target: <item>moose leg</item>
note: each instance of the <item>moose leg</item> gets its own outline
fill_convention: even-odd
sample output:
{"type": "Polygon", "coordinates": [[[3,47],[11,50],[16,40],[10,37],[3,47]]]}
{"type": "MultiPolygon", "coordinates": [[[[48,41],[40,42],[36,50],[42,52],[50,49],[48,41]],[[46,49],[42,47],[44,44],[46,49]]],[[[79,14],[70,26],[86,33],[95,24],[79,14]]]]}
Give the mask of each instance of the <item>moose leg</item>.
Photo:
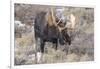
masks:
{"type": "Polygon", "coordinates": [[[44,43],[46,43],[42,40],[40,40],[40,45],[41,53],[44,53],[44,43]]]}
{"type": "Polygon", "coordinates": [[[58,43],[57,45],[57,40],[56,38],[53,42],[53,46],[55,49],[56,51],[57,49],[58,43]]]}
{"type": "Polygon", "coordinates": [[[42,63],[43,62],[43,58],[42,60],[43,57],[44,49],[44,43],[46,43],[42,40],[40,40],[40,52],[37,53],[37,61],[38,63],[42,63]]]}
{"type": "Polygon", "coordinates": [[[37,60],[37,50],[38,38],[36,36],[34,40],[34,44],[35,54],[35,63],[37,64],[38,63],[37,60]]]}
{"type": "Polygon", "coordinates": [[[54,47],[56,51],[57,49],[57,43],[53,43],[53,49],[54,47]]]}

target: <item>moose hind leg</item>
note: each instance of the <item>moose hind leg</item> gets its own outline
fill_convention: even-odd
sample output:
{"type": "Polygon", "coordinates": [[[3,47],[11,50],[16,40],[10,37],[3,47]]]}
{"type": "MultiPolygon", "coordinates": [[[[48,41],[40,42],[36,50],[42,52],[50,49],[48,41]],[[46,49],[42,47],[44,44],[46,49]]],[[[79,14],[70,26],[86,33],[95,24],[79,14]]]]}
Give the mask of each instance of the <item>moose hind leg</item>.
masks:
{"type": "Polygon", "coordinates": [[[57,40],[56,38],[53,42],[53,46],[55,49],[56,50],[57,50],[58,44],[57,45],[57,40]]]}
{"type": "Polygon", "coordinates": [[[58,46],[56,42],[55,44],[55,50],[57,50],[57,46],[58,46]]]}

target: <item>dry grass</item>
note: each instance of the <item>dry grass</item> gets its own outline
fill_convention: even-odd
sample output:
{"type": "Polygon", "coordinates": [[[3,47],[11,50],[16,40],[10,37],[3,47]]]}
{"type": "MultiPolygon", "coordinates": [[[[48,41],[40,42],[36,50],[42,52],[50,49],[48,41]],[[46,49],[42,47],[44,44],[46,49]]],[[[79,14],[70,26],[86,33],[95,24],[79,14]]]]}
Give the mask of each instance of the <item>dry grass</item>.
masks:
{"type": "MultiPolygon", "coordinates": [[[[71,13],[75,14],[77,20],[75,21],[77,22],[76,29],[74,33],[74,37],[72,41],[72,43],[70,47],[70,50],[68,54],[66,52],[66,48],[64,52],[63,50],[64,46],[59,46],[57,51],[52,48],[52,44],[46,43],[45,48],[45,52],[43,56],[43,62],[41,63],[57,63],[68,62],[72,62],[89,61],[93,61],[94,59],[94,9],[87,8],[89,9],[84,8],[80,8],[66,7],[65,15],[67,15],[71,13]]],[[[34,40],[33,34],[31,31],[30,33],[24,34],[23,33],[22,38],[16,38],[15,41],[15,65],[20,65],[31,64],[35,64],[35,55],[34,57],[35,51],[34,46],[34,42],[33,38],[34,40]]],[[[33,16],[33,19],[37,11],[40,11],[44,9],[46,9],[51,6],[45,6],[23,5],[17,5],[16,3],[15,7],[16,7],[15,9],[16,15],[15,19],[20,19],[23,23],[27,24],[26,23],[31,20],[31,16],[33,16]],[[28,10],[24,12],[23,11],[23,10],[28,10]],[[39,7],[39,9],[36,8],[39,7]]]]}
{"type": "Polygon", "coordinates": [[[16,39],[17,43],[21,46],[25,46],[32,45],[34,43],[33,40],[33,36],[32,35],[34,34],[31,33],[27,35],[23,35],[22,38],[18,38],[16,39]]]}

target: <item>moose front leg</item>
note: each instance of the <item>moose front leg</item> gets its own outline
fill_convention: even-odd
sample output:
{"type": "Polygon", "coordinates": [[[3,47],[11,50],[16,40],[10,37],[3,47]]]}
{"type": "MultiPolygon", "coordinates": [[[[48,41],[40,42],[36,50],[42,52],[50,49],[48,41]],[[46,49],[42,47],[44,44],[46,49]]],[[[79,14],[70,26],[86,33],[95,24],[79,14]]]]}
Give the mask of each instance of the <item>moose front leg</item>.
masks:
{"type": "Polygon", "coordinates": [[[41,53],[44,53],[44,44],[45,44],[44,40],[40,40],[40,49],[41,53]]]}
{"type": "Polygon", "coordinates": [[[42,63],[43,62],[43,58],[42,60],[44,51],[44,46],[45,42],[42,40],[40,40],[40,52],[37,52],[37,61],[38,63],[42,63]]]}

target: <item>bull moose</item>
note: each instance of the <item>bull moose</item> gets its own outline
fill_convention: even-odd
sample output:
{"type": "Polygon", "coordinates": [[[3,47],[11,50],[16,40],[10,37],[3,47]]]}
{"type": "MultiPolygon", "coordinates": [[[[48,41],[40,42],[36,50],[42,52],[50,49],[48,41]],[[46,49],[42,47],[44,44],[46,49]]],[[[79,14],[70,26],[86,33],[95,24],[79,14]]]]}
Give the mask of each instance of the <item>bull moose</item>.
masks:
{"type": "Polygon", "coordinates": [[[36,14],[35,20],[34,23],[35,21],[34,25],[35,37],[36,42],[37,42],[39,37],[40,39],[40,49],[41,53],[44,53],[44,50],[45,42],[51,42],[56,45],[54,46],[55,50],[57,50],[58,44],[59,41],[59,44],[63,45],[67,43],[70,45],[71,43],[71,38],[67,31],[67,28],[65,28],[65,23],[61,22],[61,20],[56,20],[56,17],[54,17],[54,14],[52,10],[48,12],[46,12],[42,11],[36,14]]]}

